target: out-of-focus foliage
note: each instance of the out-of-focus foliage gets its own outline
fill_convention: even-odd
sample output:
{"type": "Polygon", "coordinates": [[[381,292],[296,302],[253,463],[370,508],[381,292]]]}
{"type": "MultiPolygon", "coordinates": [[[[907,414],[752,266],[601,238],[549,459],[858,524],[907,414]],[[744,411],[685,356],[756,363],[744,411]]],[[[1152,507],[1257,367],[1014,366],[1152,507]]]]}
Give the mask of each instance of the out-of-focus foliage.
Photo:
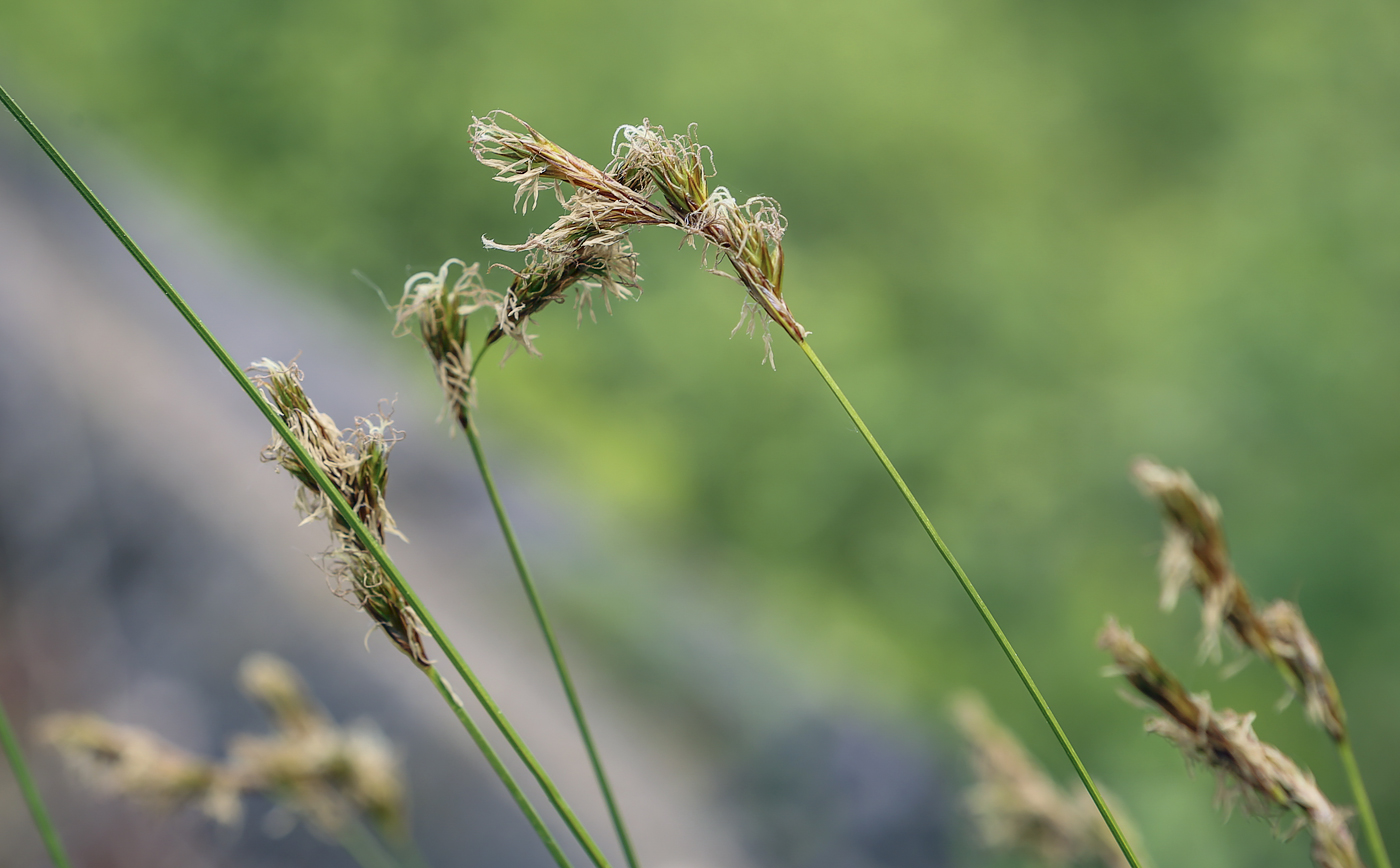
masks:
{"type": "MultiPolygon", "coordinates": [[[[614,128],[648,117],[676,132],[692,121],[715,153],[720,185],[779,199],[788,218],[786,298],[994,607],[1094,768],[1131,806],[1159,865],[1305,864],[1305,848],[1273,844],[1256,824],[1212,818],[1207,781],[1186,782],[1170,749],[1140,736],[1138,718],[1101,679],[1091,637],[1111,610],[1220,705],[1261,710],[1259,732],[1313,768],[1328,792],[1347,800],[1335,759],[1294,708],[1274,715],[1277,681],[1260,665],[1227,684],[1191,664],[1194,608],[1158,615],[1152,565],[1158,520],[1125,479],[1128,459],[1143,452],[1187,469],[1222,501],[1238,567],[1257,599],[1297,598],[1328,655],[1350,709],[1359,753],[1392,848],[1399,845],[1400,757],[1388,740],[1400,703],[1400,534],[1400,291],[1400,10],[1379,2],[971,2],[458,3],[9,0],[0,16],[0,64],[40,123],[68,124],[59,146],[101,133],[324,287],[327,301],[389,320],[350,269],[360,269],[392,294],[407,275],[453,256],[481,260],[480,235],[514,242],[553,219],[552,202],[522,218],[466,149],[471,115],[506,107],[582,157],[604,162],[614,128]]],[[[599,509],[613,572],[690,557],[698,566],[654,575],[652,603],[601,581],[575,612],[602,636],[630,642],[673,584],[707,582],[750,632],[820,693],[846,695],[940,730],[948,689],[978,680],[1004,718],[1048,761],[1054,750],[984,629],[824,388],[779,334],[778,373],[759,368],[760,346],[728,337],[742,292],[704,272],[675,236],[638,234],[644,298],[579,329],[563,307],[540,318],[542,359],[519,357],[483,376],[482,423],[517,464],[599,509]]],[[[665,662],[664,647],[632,654],[665,662]]]]}

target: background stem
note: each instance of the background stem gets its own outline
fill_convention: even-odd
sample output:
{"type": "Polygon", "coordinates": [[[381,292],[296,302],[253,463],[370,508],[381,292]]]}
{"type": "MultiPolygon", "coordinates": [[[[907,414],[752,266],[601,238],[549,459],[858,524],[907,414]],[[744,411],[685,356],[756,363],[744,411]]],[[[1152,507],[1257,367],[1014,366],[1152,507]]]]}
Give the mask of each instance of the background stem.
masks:
{"type": "Polygon", "coordinates": [[[598,782],[625,857],[630,868],[638,868],[638,862],[621,813],[587,722],[584,711],[562,652],[546,614],[530,571],[490,470],[474,421],[464,406],[457,414],[457,421],[467,437],[518,575],[547,645],[598,782]]]}
{"type": "Polygon", "coordinates": [[[1337,749],[1351,787],[1361,825],[1373,856],[1379,868],[1391,868],[1391,864],[1358,766],[1354,755],[1349,736],[1336,741],[1337,749]]]}
{"type": "Polygon", "coordinates": [[[174,288],[60,154],[1,86],[0,100],[137,261],[265,417],[295,455],[319,489],[419,617],[424,626],[543,789],[548,799],[598,868],[609,868],[608,862],[553,783],[481,683],[370,530],[363,524],[341,492],[331,483],[324,470],[290,429],[279,414],[174,288]]]}
{"type": "Polygon", "coordinates": [[[1086,769],[1034,681],[990,611],[950,550],[943,541],[913,494],[859,415],[806,340],[799,345],[843,407],[897,487],[982,617],[1046,721],[1108,826],[1116,842],[1133,868],[1141,868],[1141,864],[1086,769]]]}
{"type": "Polygon", "coordinates": [[[70,864],[59,837],[26,764],[19,742],[2,703],[0,703],[0,742],[35,825],[52,861],[57,868],[69,868],[70,864]]]}
{"type": "Polygon", "coordinates": [[[571,868],[570,862],[537,812],[520,789],[494,749],[489,743],[456,694],[435,669],[427,668],[425,672],[466,729],[493,769],[507,787],[516,802],[560,868],[571,868]]]}

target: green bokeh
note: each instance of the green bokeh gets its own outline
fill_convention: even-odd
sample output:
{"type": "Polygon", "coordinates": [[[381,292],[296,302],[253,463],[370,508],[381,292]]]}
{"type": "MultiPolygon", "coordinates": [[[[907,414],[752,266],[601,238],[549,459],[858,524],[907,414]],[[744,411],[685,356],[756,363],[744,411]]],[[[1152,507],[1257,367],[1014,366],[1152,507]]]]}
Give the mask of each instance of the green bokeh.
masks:
{"type": "MultiPolygon", "coordinates": [[[[647,117],[674,130],[696,121],[728,188],[778,198],[789,220],[787,294],[794,311],[987,597],[1092,766],[1133,807],[1158,865],[1306,865],[1306,847],[1273,843],[1262,824],[1213,816],[1209,780],[1187,781],[1170,749],[1139,735],[1139,714],[1114,697],[1091,637],[1112,610],[1221,705],[1261,709],[1260,732],[1313,768],[1327,791],[1347,801],[1335,759],[1296,711],[1272,713],[1279,687],[1261,665],[1226,685],[1192,663],[1194,603],[1169,619],[1153,610],[1152,551],[1158,521],[1125,480],[1128,460],[1142,453],[1188,468],[1223,501],[1238,565],[1257,598],[1299,599],[1341,682],[1382,826],[1400,847],[1400,757],[1386,735],[1399,707],[1400,463],[1393,457],[1400,420],[1400,10],[1381,3],[908,2],[638,3],[126,2],[9,0],[0,16],[0,57],[35,118],[107,135],[167,181],[224,214],[337,303],[383,317],[351,268],[387,287],[450,256],[481,258],[479,235],[515,241],[553,219],[552,202],[525,216],[509,214],[510,193],[469,157],[471,115],[506,107],[581,156],[603,162],[615,127],[647,117]]],[[[737,287],[700,272],[697,256],[660,230],[637,235],[646,295],[591,327],[560,307],[540,319],[542,359],[520,357],[483,383],[483,419],[492,443],[537,478],[605,505],[603,571],[650,571],[652,596],[602,581],[570,599],[576,621],[622,657],[668,659],[636,620],[655,617],[670,584],[702,581],[744,632],[821,694],[942,729],[948,691],[974,682],[1059,775],[1069,773],[975,615],[820,382],[778,334],[778,373],[759,367],[759,345],[727,336],[740,307],[737,287]]]]}

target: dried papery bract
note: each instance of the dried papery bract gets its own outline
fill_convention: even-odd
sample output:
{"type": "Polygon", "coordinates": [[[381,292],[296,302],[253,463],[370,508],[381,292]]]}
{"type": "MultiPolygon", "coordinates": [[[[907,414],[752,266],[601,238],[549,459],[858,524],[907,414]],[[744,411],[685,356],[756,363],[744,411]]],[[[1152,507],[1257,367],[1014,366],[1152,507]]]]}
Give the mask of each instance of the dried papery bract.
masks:
{"type": "MultiPolygon", "coordinates": [[[[553,187],[567,211],[549,228],[518,245],[487,244],[500,249],[530,252],[530,259],[516,275],[499,311],[498,323],[487,342],[508,334],[529,348],[524,322],[546,304],[562,299],[567,290],[582,280],[602,287],[606,297],[627,297],[636,285],[635,258],[626,235],[630,227],[646,225],[668,226],[721,251],[733,269],[733,274],[710,268],[743,284],[753,302],[800,344],[808,332],[795,320],[782,297],[783,255],[781,241],[785,224],[775,201],[757,196],[740,205],[724,187],[709,190],[709,151],[694,140],[694,127],[684,135],[668,138],[661,127],[648,124],[621,127],[615,140],[612,161],[603,171],[554,144],[512,115],[497,111],[473,122],[473,151],[482,163],[497,170],[496,179],[517,185],[516,204],[532,206],[543,188],[553,187]],[[567,182],[576,192],[565,201],[558,185],[567,182]],[[500,126],[505,117],[525,128],[523,132],[500,126]]],[[[766,342],[765,360],[771,362],[771,344],[766,342]]]]}
{"type": "Polygon", "coordinates": [[[40,736],[55,747],[71,769],[94,788],[102,792],[127,796],[162,810],[173,810],[193,805],[220,823],[235,825],[242,819],[237,778],[218,765],[201,759],[169,743],[147,730],[116,724],[95,715],[83,714],[55,714],[42,719],[39,728],[40,736]]]}
{"type": "MultiPolygon", "coordinates": [[[[382,415],[358,418],[356,428],[343,433],[329,416],[318,411],[302,389],[299,368],[265,359],[252,366],[257,384],[367,527],[382,542],[387,532],[401,537],[386,506],[387,457],[399,435],[382,415]]],[[[380,565],[330,505],[288,444],[274,433],[272,442],[263,450],[263,460],[276,463],[301,483],[296,504],[308,521],[323,517],[329,526],[332,542],[320,561],[340,594],[351,595],[396,645],[420,667],[432,666],[425,647],[425,632],[417,614],[383,573],[380,565]]]]}
{"type": "Polygon", "coordinates": [[[1301,684],[1307,717],[1314,723],[1324,728],[1334,740],[1341,741],[1347,737],[1346,717],[1337,686],[1325,662],[1319,645],[1308,629],[1297,606],[1287,601],[1280,600],[1271,604],[1261,612],[1259,618],[1264,628],[1272,655],[1285,664],[1301,684]]]}
{"type": "Polygon", "coordinates": [[[245,788],[274,791],[284,803],[330,834],[344,825],[348,805],[360,809],[383,829],[400,835],[405,830],[406,798],[397,752],[375,725],[363,720],[344,728],[335,724],[310,694],[298,673],[288,663],[270,654],[257,654],[248,656],[240,666],[239,681],[246,694],[264,708],[277,730],[270,736],[239,735],[230,746],[230,762],[245,788]]]}
{"type": "Polygon", "coordinates": [[[1362,865],[1347,825],[1348,813],[1332,804],[1321,792],[1313,779],[1277,748],[1259,740],[1252,729],[1254,713],[1240,715],[1230,710],[1214,711],[1206,694],[1190,694],[1129,631],[1110,618],[1098,639],[1099,647],[1109,652],[1117,663],[1108,674],[1119,674],[1167,716],[1148,718],[1145,728],[1172,741],[1190,761],[1202,763],[1220,775],[1221,795],[1227,806],[1238,800],[1254,812],[1296,813],[1298,821],[1294,829],[1305,826],[1313,838],[1313,861],[1321,868],[1358,868],[1362,865]]]}
{"type": "Polygon", "coordinates": [[[413,333],[415,325],[418,337],[431,356],[438,381],[445,398],[444,413],[457,417],[467,412],[474,398],[472,381],[473,355],[468,333],[469,319],[473,313],[484,308],[499,311],[503,297],[487,288],[482,280],[478,263],[468,266],[460,260],[450,259],[436,272],[422,272],[414,275],[405,283],[404,294],[396,310],[395,337],[413,333]],[[456,280],[450,279],[451,270],[460,269],[456,280]]]}
{"type": "Polygon", "coordinates": [[[52,715],[41,722],[41,736],[56,746],[69,765],[96,789],[133,798],[164,810],[197,805],[207,816],[232,825],[242,818],[241,797],[246,794],[265,794],[330,836],[340,833],[355,809],[365,814],[387,833],[402,836],[406,831],[406,793],[397,752],[373,723],[361,720],[344,728],[334,723],[311,696],[298,673],[287,662],[268,654],[254,654],[244,660],[238,673],[241,686],[272,718],[276,731],[267,735],[237,734],[231,741],[227,761],[216,762],[191,755],[146,730],[116,724],[94,715],[52,715]]]}
{"type": "Polygon", "coordinates": [[[1170,610],[1182,585],[1191,580],[1202,594],[1203,654],[1218,652],[1220,625],[1225,624],[1242,645],[1282,667],[1291,687],[1302,693],[1308,718],[1339,742],[1346,737],[1345,714],[1335,682],[1325,664],[1320,647],[1308,629],[1296,605],[1278,600],[1258,612],[1231,564],[1221,522],[1221,509],[1216,498],[1201,492],[1187,472],[1169,469],[1149,459],[1139,459],[1132,466],[1133,477],[1143,493],[1161,502],[1165,520],[1165,539],[1159,562],[1163,585],[1163,607],[1170,610]]]}
{"type": "MultiPolygon", "coordinates": [[[[1058,785],[1028,753],[1020,742],[994,718],[980,697],[966,693],[955,700],[953,710],[955,720],[968,743],[975,780],[967,795],[968,806],[986,844],[992,848],[1022,850],[1033,854],[1050,866],[1076,865],[1091,861],[1114,868],[1128,864],[1091,799],[1082,791],[1074,795],[1058,785]]],[[[1115,805],[1120,824],[1125,821],[1121,810],[1115,805]]]]}

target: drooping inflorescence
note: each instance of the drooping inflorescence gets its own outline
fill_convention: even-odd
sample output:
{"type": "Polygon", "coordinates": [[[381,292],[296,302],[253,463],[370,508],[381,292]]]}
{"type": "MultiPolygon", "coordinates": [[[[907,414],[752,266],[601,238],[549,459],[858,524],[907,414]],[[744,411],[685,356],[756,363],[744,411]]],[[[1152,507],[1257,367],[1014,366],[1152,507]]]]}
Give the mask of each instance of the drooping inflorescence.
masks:
{"type": "Polygon", "coordinates": [[[269,654],[253,654],[243,661],[239,674],[244,691],[267,710],[275,731],[261,735],[241,733],[232,738],[226,760],[217,761],[195,756],[145,729],[118,724],[92,714],[55,714],[42,719],[39,731],[80,778],[97,790],[134,799],[154,809],[171,811],[193,806],[220,823],[233,826],[242,820],[242,797],[260,793],[328,835],[335,835],[350,820],[353,810],[362,813],[387,834],[400,837],[406,833],[407,799],[398,753],[372,722],[360,721],[340,727],[316,704],[298,673],[284,661],[269,654]]]}
{"type": "Polygon", "coordinates": [[[1278,748],[1259,740],[1253,729],[1254,713],[1241,715],[1231,710],[1215,711],[1207,694],[1192,694],[1127,630],[1110,617],[1099,637],[1099,647],[1111,653],[1116,663],[1109,673],[1123,676],[1139,693],[1166,714],[1146,720],[1145,728],[1173,742],[1190,761],[1202,763],[1219,773],[1222,800],[1228,805],[1239,799],[1248,809],[1258,813],[1297,814],[1296,825],[1286,835],[1306,826],[1313,840],[1312,857],[1319,868],[1358,868],[1362,865],[1347,825],[1348,813],[1327,800],[1310,774],[1304,772],[1278,748]]]}
{"type": "MultiPolygon", "coordinates": [[[[1025,851],[1047,866],[1081,865],[1091,861],[1113,868],[1129,865],[1092,800],[1082,790],[1073,795],[1055,782],[1031,756],[1017,738],[994,718],[984,702],[974,694],[963,694],[954,701],[953,716],[970,749],[974,781],[967,795],[967,805],[986,845],[995,849],[1025,851]]],[[[1114,805],[1120,824],[1127,823],[1121,807],[1114,805]]]]}
{"type": "MultiPolygon", "coordinates": [[[[782,296],[784,220],[776,202],[766,197],[754,197],[741,204],[723,187],[709,188],[708,179],[714,174],[708,149],[696,142],[693,127],[683,135],[667,137],[662,127],[648,123],[622,126],[615,137],[611,163],[603,171],[560,147],[511,114],[495,112],[474,120],[472,131],[473,152],[483,164],[496,170],[496,179],[516,186],[515,207],[533,208],[543,190],[552,190],[566,211],[550,227],[513,246],[485,240],[488,247],[527,254],[527,259],[497,303],[497,321],[485,344],[507,335],[531,350],[527,320],[549,303],[563,300],[568,290],[602,288],[605,304],[613,298],[630,298],[637,287],[636,258],[627,234],[634,226],[666,225],[722,255],[734,271],[709,268],[742,284],[749,296],[736,331],[748,321],[750,335],[759,322],[758,309],[801,344],[808,332],[795,320],[782,296]],[[566,199],[563,184],[574,188],[566,199]]],[[[771,342],[765,329],[765,361],[772,362],[771,342]]]]}
{"type": "Polygon", "coordinates": [[[1335,741],[1346,738],[1345,714],[1336,684],[1324,661],[1320,647],[1308,629],[1297,606],[1285,601],[1275,601],[1259,612],[1232,566],[1221,521],[1221,507],[1215,498],[1201,491],[1186,471],[1170,469],[1150,459],[1140,459],[1133,464],[1132,475],[1143,493],[1159,502],[1164,512],[1165,538],[1158,564],[1163,586],[1162,608],[1173,608],[1180,588],[1190,581],[1202,595],[1203,655],[1218,654],[1220,628],[1225,625],[1243,646],[1284,668],[1292,687],[1302,692],[1308,719],[1325,729],[1335,741]]]}
{"type": "MultiPolygon", "coordinates": [[[[331,417],[317,410],[301,386],[302,375],[298,367],[265,359],[252,366],[257,383],[284,418],[288,426],[322,468],[365,526],[382,542],[387,533],[401,537],[385,501],[388,454],[400,436],[381,413],[356,419],[356,428],[342,432],[331,417]]],[[[321,563],[341,595],[352,596],[394,643],[420,667],[432,666],[424,643],[425,632],[418,615],[389,580],[381,567],[335,510],[291,448],[276,433],[261,457],[288,471],[301,485],[295,502],[307,521],[323,517],[330,528],[331,546],[322,554],[321,563]]]]}

